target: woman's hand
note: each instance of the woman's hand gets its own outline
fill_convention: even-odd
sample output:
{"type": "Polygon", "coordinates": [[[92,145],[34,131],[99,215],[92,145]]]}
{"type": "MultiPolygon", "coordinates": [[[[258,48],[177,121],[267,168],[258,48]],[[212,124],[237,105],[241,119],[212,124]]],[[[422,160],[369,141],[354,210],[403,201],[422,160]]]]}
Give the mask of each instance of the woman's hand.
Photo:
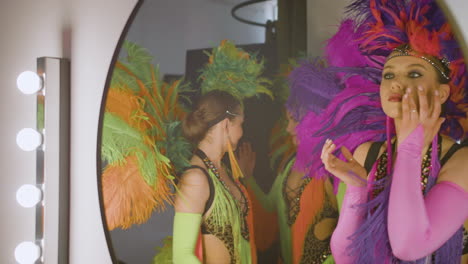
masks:
{"type": "Polygon", "coordinates": [[[326,170],[337,177],[341,180],[347,185],[360,186],[367,186],[367,174],[365,168],[360,165],[353,157],[350,151],[345,147],[341,147],[341,150],[347,161],[344,161],[336,157],[333,153],[336,149],[336,145],[328,138],[322,149],[321,159],[325,166],[326,170]]]}
{"type": "Polygon", "coordinates": [[[430,109],[428,101],[428,92],[422,86],[418,86],[417,91],[419,102],[419,112],[414,99],[411,95],[411,88],[408,88],[402,100],[402,120],[397,139],[399,146],[420,124],[424,130],[424,145],[429,144],[438,132],[445,119],[440,117],[441,109],[441,100],[439,90],[434,90],[434,94],[432,102],[432,110],[430,109]]]}
{"type": "Polygon", "coordinates": [[[238,163],[246,179],[250,177],[252,177],[255,166],[256,158],[256,154],[252,149],[251,144],[247,142],[244,142],[239,146],[238,151],[238,163]]]}

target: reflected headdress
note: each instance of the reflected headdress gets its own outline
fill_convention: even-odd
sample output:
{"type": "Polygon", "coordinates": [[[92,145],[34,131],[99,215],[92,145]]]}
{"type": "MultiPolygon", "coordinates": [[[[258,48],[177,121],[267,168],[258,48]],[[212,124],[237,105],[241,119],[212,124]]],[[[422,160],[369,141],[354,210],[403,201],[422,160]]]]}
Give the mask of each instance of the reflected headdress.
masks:
{"type": "Polygon", "coordinates": [[[229,93],[238,99],[241,103],[246,98],[257,96],[260,94],[265,94],[271,97],[273,96],[269,87],[272,83],[266,78],[262,77],[264,69],[264,60],[257,60],[256,54],[251,54],[235,46],[231,41],[223,40],[218,47],[214,48],[211,53],[206,53],[209,57],[209,62],[202,68],[200,76],[202,94],[214,90],[221,90],[229,93]]]}
{"type": "Polygon", "coordinates": [[[312,59],[299,61],[297,66],[290,72],[288,77],[290,90],[289,96],[285,105],[289,112],[296,121],[300,121],[304,117],[307,112],[312,111],[317,114],[327,106],[333,97],[343,89],[343,86],[340,82],[335,72],[329,69],[323,59],[319,58],[310,58],[312,59]]]}
{"type": "Polygon", "coordinates": [[[182,136],[180,123],[186,112],[179,103],[179,93],[188,88],[182,85],[180,80],[170,83],[166,83],[159,79],[159,70],[151,64],[152,56],[143,48],[133,43],[125,41],[123,46],[128,56],[117,61],[114,69],[105,107],[102,134],[102,161],[105,165],[102,176],[102,191],[105,213],[108,229],[112,230],[117,227],[125,229],[134,224],[140,224],[147,221],[154,210],[163,210],[167,204],[172,204],[174,184],[173,179],[178,170],[188,166],[191,154],[190,145],[182,136]]]}

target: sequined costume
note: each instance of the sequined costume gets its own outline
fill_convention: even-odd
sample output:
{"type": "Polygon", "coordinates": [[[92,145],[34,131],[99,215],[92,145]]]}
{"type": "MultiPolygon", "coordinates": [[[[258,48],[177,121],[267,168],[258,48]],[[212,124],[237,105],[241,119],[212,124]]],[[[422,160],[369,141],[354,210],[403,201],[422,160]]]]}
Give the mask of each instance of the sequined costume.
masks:
{"type": "Polygon", "coordinates": [[[265,195],[258,187],[253,179],[248,178],[248,187],[253,199],[260,199],[262,204],[269,210],[273,210],[277,213],[281,251],[281,262],[286,264],[295,263],[334,263],[332,259],[329,245],[331,235],[336,225],[338,214],[337,204],[332,185],[329,180],[321,179],[305,179],[299,187],[294,190],[289,190],[287,186],[287,180],[296,158],[292,158],[277,177],[269,194],[265,195]]]}
{"type": "Polygon", "coordinates": [[[220,177],[216,168],[204,153],[199,149],[194,153],[202,159],[208,170],[197,166],[191,166],[190,169],[197,168],[201,170],[207,177],[210,187],[210,196],[206,205],[201,226],[201,233],[196,251],[197,256],[201,261],[203,258],[203,254],[209,254],[210,248],[204,248],[203,235],[212,235],[221,240],[229,253],[230,257],[230,264],[256,263],[256,252],[254,236],[250,234],[253,229],[253,221],[251,208],[248,193],[239,181],[235,181],[238,188],[241,194],[241,201],[237,200],[232,194],[227,186],[220,177]]]}

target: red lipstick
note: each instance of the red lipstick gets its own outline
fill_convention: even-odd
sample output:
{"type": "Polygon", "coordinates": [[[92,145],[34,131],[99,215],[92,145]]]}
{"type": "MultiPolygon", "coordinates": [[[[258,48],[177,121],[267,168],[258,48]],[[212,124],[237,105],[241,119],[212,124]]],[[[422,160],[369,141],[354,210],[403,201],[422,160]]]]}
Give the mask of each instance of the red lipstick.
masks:
{"type": "Polygon", "coordinates": [[[393,102],[401,102],[402,100],[402,95],[400,94],[394,93],[390,95],[388,99],[388,101],[393,102]]]}

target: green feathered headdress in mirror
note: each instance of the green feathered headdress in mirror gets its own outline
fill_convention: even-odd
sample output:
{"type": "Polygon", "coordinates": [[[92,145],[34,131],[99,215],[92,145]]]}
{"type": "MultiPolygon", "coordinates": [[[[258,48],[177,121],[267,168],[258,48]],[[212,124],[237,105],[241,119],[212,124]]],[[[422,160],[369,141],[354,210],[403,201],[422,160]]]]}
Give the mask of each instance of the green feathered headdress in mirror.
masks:
{"type": "Polygon", "coordinates": [[[241,102],[246,98],[252,97],[261,94],[266,94],[272,98],[273,96],[269,88],[272,82],[262,76],[264,69],[264,60],[257,60],[256,56],[248,53],[236,47],[231,41],[223,40],[219,46],[213,49],[211,54],[208,53],[209,61],[204,67],[200,76],[201,82],[201,89],[202,93],[214,90],[222,90],[227,92],[238,98],[241,102]]]}

